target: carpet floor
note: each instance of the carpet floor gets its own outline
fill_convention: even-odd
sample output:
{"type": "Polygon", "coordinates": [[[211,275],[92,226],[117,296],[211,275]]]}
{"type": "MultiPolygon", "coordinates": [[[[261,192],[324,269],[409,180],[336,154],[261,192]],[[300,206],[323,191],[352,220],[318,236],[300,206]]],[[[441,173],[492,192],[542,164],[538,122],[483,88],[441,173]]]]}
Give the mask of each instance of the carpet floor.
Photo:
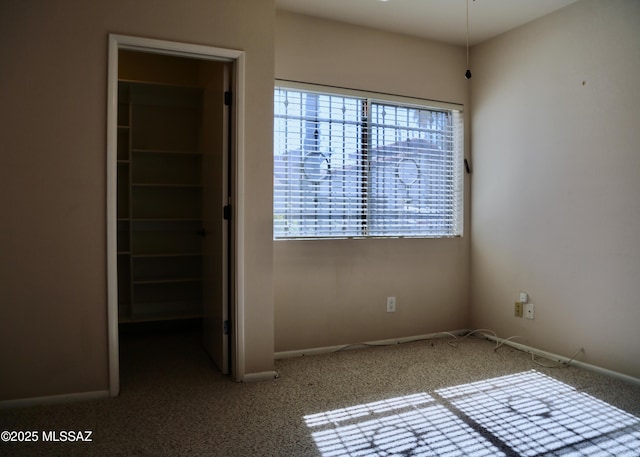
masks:
{"type": "Polygon", "coordinates": [[[640,387],[572,366],[564,367],[543,359],[538,360],[552,369],[534,363],[529,354],[485,340],[468,338],[449,345],[450,337],[381,347],[357,349],[275,361],[279,379],[252,383],[236,383],[216,371],[203,349],[197,331],[122,336],[121,340],[121,394],[116,398],[0,411],[0,431],[35,431],[38,442],[0,442],[0,455],[5,456],[379,456],[462,456],[640,456],[640,387]],[[91,431],[90,442],[60,441],[62,431],[91,431]]]}

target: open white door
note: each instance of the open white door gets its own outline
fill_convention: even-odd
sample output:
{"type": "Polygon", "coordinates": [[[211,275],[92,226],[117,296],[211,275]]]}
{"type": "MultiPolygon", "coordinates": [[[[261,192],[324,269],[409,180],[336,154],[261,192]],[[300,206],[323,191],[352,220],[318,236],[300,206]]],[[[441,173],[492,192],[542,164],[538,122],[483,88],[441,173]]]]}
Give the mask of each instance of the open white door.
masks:
{"type": "Polygon", "coordinates": [[[206,350],[223,374],[229,374],[229,335],[231,327],[229,323],[230,297],[230,239],[229,220],[225,218],[225,208],[230,202],[229,169],[230,113],[229,99],[225,94],[230,93],[230,78],[231,64],[222,62],[207,62],[203,75],[204,81],[202,140],[203,200],[203,220],[204,226],[203,237],[203,343],[206,350]]]}

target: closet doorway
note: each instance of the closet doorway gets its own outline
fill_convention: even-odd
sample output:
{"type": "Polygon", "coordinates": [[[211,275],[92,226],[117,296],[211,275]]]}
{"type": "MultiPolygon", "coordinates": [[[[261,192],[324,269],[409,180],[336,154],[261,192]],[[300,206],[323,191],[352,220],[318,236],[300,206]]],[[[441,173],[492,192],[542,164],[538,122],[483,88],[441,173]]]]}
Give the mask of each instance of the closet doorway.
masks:
{"type": "Polygon", "coordinates": [[[108,167],[108,234],[110,389],[112,397],[119,393],[119,329],[155,326],[163,328],[184,327],[183,323],[194,323],[202,327],[202,344],[220,372],[237,376],[237,359],[242,350],[233,338],[239,309],[236,297],[236,268],[237,224],[231,218],[237,182],[237,111],[234,106],[237,96],[241,53],[199,46],[112,35],[110,39],[108,167]]]}

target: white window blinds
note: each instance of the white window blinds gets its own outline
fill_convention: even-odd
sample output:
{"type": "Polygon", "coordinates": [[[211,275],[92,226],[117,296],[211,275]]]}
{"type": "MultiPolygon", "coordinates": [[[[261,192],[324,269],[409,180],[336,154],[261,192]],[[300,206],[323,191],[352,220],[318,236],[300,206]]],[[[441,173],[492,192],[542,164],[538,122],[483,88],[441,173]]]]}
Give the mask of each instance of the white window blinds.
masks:
{"type": "Polygon", "coordinates": [[[275,88],[274,149],[274,238],[417,237],[449,237],[462,235],[463,144],[462,112],[452,109],[441,109],[358,96],[282,87],[275,88]]]}

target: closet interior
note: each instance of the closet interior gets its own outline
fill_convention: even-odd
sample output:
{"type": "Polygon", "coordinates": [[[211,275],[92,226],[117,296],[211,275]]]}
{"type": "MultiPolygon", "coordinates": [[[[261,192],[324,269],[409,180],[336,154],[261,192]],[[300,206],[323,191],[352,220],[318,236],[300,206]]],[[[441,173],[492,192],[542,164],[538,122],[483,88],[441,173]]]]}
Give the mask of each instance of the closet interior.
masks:
{"type": "Polygon", "coordinates": [[[219,129],[202,127],[216,121],[212,108],[223,95],[221,63],[121,50],[119,56],[118,108],[117,131],[117,249],[119,320],[122,324],[203,318],[203,301],[207,298],[220,301],[222,294],[223,243],[221,239],[223,195],[223,162],[219,129]],[[219,220],[207,220],[206,204],[214,208],[213,215],[220,215],[219,220]],[[207,266],[207,258],[214,266],[207,266]]]}

